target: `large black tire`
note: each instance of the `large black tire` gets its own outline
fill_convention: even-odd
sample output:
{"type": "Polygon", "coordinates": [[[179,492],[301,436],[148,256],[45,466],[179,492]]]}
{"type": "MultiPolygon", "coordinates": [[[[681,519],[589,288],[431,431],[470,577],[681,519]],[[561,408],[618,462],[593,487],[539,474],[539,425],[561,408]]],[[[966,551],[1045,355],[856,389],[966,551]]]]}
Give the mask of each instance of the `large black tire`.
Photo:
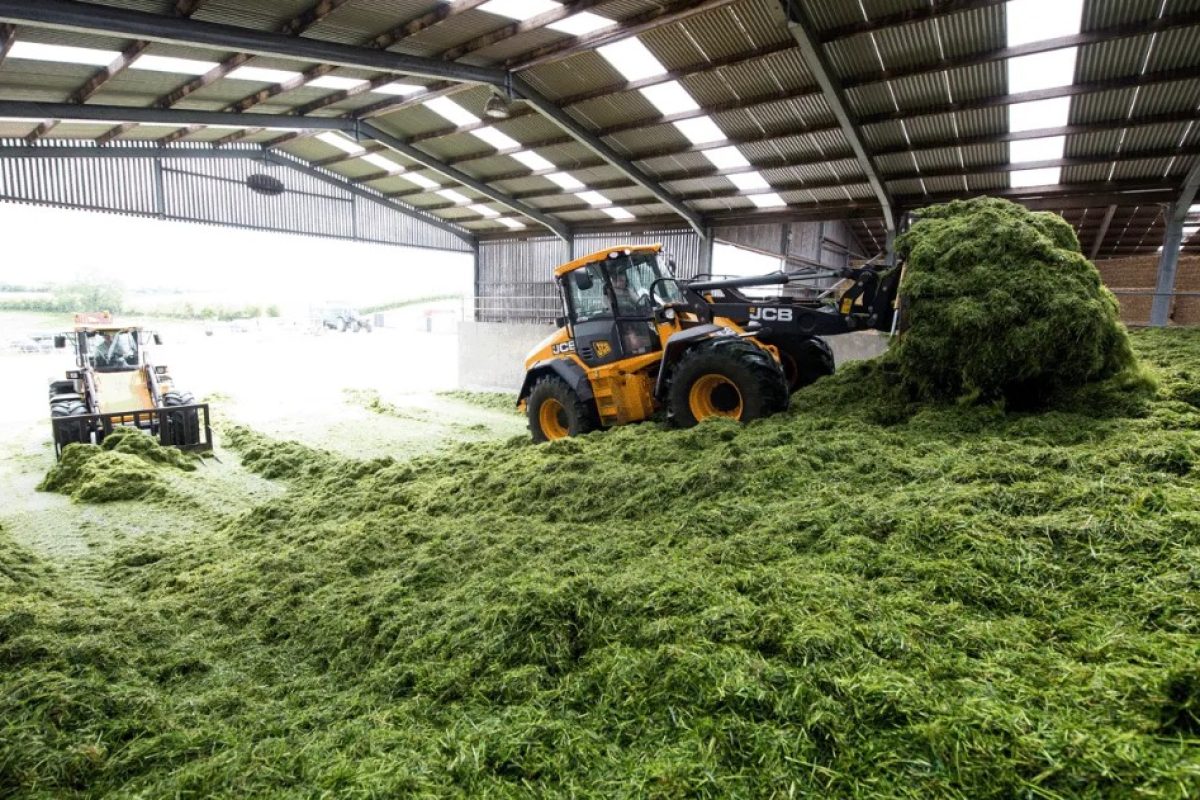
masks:
{"type": "Polygon", "coordinates": [[[773,345],[779,349],[782,367],[788,386],[789,392],[793,392],[816,381],[820,378],[834,373],[835,365],[832,351],[824,340],[814,337],[800,337],[775,337],[764,339],[765,343],[773,345]]]}
{"type": "MultiPolygon", "coordinates": [[[[55,440],[60,448],[73,443],[91,443],[91,431],[89,423],[83,420],[55,423],[54,430],[55,440]]],[[[89,413],[88,409],[82,401],[73,399],[56,402],[51,404],[51,417],[55,419],[85,415],[89,413]]]]}
{"type": "Polygon", "coordinates": [[[52,399],[57,396],[62,395],[74,395],[78,396],[74,381],[67,380],[61,381],[54,381],[50,383],[49,390],[49,395],[52,399]]]}
{"type": "Polygon", "coordinates": [[[683,427],[690,427],[707,418],[726,417],[745,422],[785,410],[788,404],[788,388],[782,369],[771,354],[751,342],[731,337],[708,340],[697,345],[684,355],[673,370],[668,398],[668,411],[673,422],[683,427]]]}
{"type": "Polygon", "coordinates": [[[526,401],[529,429],[534,442],[546,442],[587,433],[596,429],[599,425],[593,404],[580,398],[562,378],[550,375],[542,377],[536,381],[526,401]]]}
{"type": "MultiPolygon", "coordinates": [[[[175,445],[193,445],[200,443],[200,430],[199,411],[195,409],[184,409],[167,415],[169,442],[175,445]]],[[[167,407],[185,406],[195,404],[193,394],[187,392],[169,391],[163,395],[163,405],[167,407]]]]}

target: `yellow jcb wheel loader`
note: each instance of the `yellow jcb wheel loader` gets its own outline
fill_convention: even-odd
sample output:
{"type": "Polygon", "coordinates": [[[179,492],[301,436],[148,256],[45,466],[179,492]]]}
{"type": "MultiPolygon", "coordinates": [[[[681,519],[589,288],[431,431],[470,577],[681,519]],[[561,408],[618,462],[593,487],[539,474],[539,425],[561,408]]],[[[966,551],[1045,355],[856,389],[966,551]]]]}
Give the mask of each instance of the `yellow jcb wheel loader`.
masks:
{"type": "Polygon", "coordinates": [[[50,383],[50,409],[56,456],[60,456],[65,445],[76,443],[100,443],[115,426],[133,426],[157,437],[161,444],[187,450],[212,450],[212,440],[208,404],[197,404],[192,395],[175,388],[166,366],[152,364],[148,350],[149,343],[161,344],[161,337],[139,327],[117,326],[108,312],[91,312],[75,315],[75,327],[71,333],[55,336],[55,347],[62,349],[71,343],[76,353],[76,369],[67,372],[65,380],[50,383]]]}
{"type": "Polygon", "coordinates": [[[752,278],[677,280],[672,262],[661,253],[661,245],[617,247],[599,251],[559,266],[554,272],[565,312],[558,330],[537,345],[525,360],[526,375],[518,396],[534,440],[542,442],[647,419],[664,407],[671,422],[685,427],[714,416],[747,421],[787,409],[789,393],[834,370],[833,356],[822,336],[872,329],[887,331],[892,327],[900,269],[868,266],[824,271],[843,279],[840,297],[751,299],[739,291],[741,287],[779,285],[811,279],[813,274],[776,273],[752,278]]]}

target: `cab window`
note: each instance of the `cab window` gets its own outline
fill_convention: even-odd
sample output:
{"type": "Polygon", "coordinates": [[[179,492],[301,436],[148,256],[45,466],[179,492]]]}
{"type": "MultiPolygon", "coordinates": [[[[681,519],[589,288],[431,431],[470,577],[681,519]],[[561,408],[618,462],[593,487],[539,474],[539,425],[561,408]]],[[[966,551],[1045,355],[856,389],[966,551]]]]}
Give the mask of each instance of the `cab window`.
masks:
{"type": "Polygon", "coordinates": [[[576,321],[584,321],[604,317],[611,317],[612,313],[606,292],[604,274],[597,263],[569,272],[565,278],[571,302],[571,306],[576,321]]]}

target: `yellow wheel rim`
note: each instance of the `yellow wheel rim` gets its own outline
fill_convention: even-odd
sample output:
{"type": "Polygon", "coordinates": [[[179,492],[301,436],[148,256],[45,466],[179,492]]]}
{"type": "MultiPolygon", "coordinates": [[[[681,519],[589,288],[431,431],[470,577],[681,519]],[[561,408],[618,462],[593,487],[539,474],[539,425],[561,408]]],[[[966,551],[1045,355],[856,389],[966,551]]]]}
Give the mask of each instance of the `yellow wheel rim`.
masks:
{"type": "Polygon", "coordinates": [[[743,409],[743,401],[740,392],[735,384],[723,375],[715,374],[708,374],[700,377],[692,386],[689,392],[689,406],[693,417],[698,421],[717,416],[740,419],[743,409]]]}
{"type": "Polygon", "coordinates": [[[556,440],[569,437],[569,422],[567,418],[566,410],[562,403],[553,398],[547,398],[540,406],[538,414],[539,427],[548,440],[556,440]]]}

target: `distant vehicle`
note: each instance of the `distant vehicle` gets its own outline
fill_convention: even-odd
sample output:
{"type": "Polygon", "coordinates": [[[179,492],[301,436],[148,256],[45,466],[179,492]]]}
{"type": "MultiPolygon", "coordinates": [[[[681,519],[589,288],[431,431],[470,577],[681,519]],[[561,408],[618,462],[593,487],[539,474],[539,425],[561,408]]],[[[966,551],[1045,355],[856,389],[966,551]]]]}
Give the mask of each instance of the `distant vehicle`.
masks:
{"type": "Polygon", "coordinates": [[[76,314],[74,331],[53,337],[55,348],[66,348],[69,340],[76,351],[76,369],[66,372],[66,380],[53,381],[49,386],[51,419],[57,456],[70,443],[99,443],[117,425],[136,427],[158,438],[161,444],[187,450],[212,450],[208,404],[197,404],[192,395],[175,388],[166,366],[152,364],[147,351],[150,343],[161,344],[161,337],[139,327],[116,325],[108,311],[76,314]]]}
{"type": "Polygon", "coordinates": [[[49,352],[52,348],[52,338],[38,335],[29,335],[31,336],[15,338],[8,342],[7,348],[12,351],[22,353],[40,353],[49,352]]]}
{"type": "Polygon", "coordinates": [[[371,323],[354,309],[343,307],[331,307],[320,310],[320,323],[323,328],[344,332],[349,331],[355,332],[364,331],[369,332],[373,329],[371,323]]]}

